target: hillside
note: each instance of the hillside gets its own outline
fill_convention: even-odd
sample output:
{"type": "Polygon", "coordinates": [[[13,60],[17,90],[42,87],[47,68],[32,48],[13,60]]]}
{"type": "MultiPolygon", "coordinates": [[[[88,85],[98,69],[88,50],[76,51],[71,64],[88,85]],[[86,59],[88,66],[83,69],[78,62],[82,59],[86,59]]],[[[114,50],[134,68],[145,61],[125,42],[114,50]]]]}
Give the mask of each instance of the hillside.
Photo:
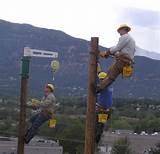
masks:
{"type": "MultiPolygon", "coordinates": [[[[47,29],[35,27],[25,24],[20,24],[12,23],[0,20],[0,81],[0,95],[19,95],[20,64],[20,59],[22,55],[23,49],[26,45],[32,48],[59,51],[59,58],[61,65],[61,70],[57,73],[55,83],[57,87],[57,95],[77,95],[86,94],[87,72],[89,42],[84,40],[72,37],[68,35],[61,31],[47,29]]],[[[160,71],[157,69],[160,68],[160,62],[158,61],[142,57],[137,57],[135,67],[136,67],[135,72],[133,78],[128,80],[119,78],[123,82],[116,82],[114,88],[115,86],[115,96],[136,97],[160,98],[158,92],[160,89],[160,71]]],[[[30,90],[30,95],[40,95],[42,92],[41,88],[42,88],[44,83],[48,82],[52,82],[52,73],[50,67],[50,60],[46,59],[39,59],[33,58],[31,63],[30,82],[29,86],[30,90]]],[[[103,60],[103,65],[109,64],[107,60],[103,60]]]]}

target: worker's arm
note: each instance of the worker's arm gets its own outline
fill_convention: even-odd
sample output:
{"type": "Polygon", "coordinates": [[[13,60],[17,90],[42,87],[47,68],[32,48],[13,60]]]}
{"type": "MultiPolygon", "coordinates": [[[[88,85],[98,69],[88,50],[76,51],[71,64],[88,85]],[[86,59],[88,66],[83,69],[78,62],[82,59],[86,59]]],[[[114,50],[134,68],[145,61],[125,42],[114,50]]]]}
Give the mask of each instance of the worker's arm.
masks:
{"type": "Polygon", "coordinates": [[[110,53],[113,54],[117,52],[117,51],[121,51],[128,43],[130,40],[130,39],[129,35],[122,35],[119,39],[118,44],[115,46],[110,48],[110,53]]]}
{"type": "Polygon", "coordinates": [[[47,99],[46,99],[42,101],[38,104],[38,107],[43,107],[41,108],[45,107],[43,108],[48,107],[51,105],[56,104],[56,100],[55,97],[51,96],[48,96],[47,99]]]}
{"type": "Polygon", "coordinates": [[[99,52],[99,56],[102,58],[107,58],[111,55],[110,50],[110,48],[109,48],[105,51],[101,51],[99,52]]]}
{"type": "Polygon", "coordinates": [[[31,99],[31,100],[27,102],[26,107],[32,109],[34,109],[35,110],[40,102],[39,100],[35,99],[31,99]]]}

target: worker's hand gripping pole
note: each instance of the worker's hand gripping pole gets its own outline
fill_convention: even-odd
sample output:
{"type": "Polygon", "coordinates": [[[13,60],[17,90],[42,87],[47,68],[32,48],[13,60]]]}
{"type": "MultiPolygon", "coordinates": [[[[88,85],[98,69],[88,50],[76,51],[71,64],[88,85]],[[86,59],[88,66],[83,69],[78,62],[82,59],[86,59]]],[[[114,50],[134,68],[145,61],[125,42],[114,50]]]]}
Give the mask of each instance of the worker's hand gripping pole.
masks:
{"type": "Polygon", "coordinates": [[[88,82],[88,90],[87,107],[86,122],[85,139],[85,154],[94,154],[95,148],[95,111],[96,97],[95,88],[94,88],[96,84],[97,70],[97,65],[99,52],[98,47],[98,40],[100,40],[96,37],[92,37],[91,40],[91,49],[90,54],[89,61],[88,82]]]}

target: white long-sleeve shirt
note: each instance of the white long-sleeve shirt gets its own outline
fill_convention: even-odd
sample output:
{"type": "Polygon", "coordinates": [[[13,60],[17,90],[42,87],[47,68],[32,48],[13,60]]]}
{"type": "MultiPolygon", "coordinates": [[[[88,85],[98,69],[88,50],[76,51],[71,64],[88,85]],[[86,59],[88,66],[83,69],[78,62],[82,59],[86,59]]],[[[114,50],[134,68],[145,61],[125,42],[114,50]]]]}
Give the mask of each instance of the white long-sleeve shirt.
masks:
{"type": "Polygon", "coordinates": [[[110,52],[113,54],[115,54],[117,52],[121,52],[129,55],[131,59],[134,59],[135,49],[136,51],[135,47],[136,48],[135,42],[133,38],[127,33],[127,34],[122,35],[119,39],[118,44],[115,46],[110,48],[110,52]]]}
{"type": "Polygon", "coordinates": [[[54,112],[56,105],[56,99],[53,93],[49,93],[51,94],[48,94],[48,96],[42,98],[41,103],[40,101],[39,107],[40,111],[51,114],[54,114],[54,112]]]}

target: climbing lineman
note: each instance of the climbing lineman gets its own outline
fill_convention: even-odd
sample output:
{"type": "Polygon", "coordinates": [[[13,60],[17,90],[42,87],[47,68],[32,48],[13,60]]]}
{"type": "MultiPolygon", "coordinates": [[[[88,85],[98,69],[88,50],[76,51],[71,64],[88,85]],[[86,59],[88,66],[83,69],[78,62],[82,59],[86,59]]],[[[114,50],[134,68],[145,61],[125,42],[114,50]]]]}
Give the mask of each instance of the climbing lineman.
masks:
{"type": "Polygon", "coordinates": [[[52,84],[46,84],[44,90],[44,96],[41,101],[40,101],[33,99],[32,102],[32,108],[35,110],[39,110],[39,112],[32,117],[31,116],[31,120],[30,118],[31,125],[28,129],[25,135],[25,136],[24,140],[27,145],[36,134],[40,126],[47,121],[53,118],[54,116],[55,111],[57,107],[56,104],[56,99],[53,93],[55,88],[54,87],[52,84]]]}
{"type": "Polygon", "coordinates": [[[128,67],[130,68],[134,61],[135,47],[135,43],[134,39],[127,33],[132,29],[128,26],[129,25],[123,24],[117,29],[117,31],[120,35],[119,41],[117,45],[108,49],[107,51],[100,51],[99,56],[102,58],[107,58],[111,55],[115,57],[115,61],[109,69],[107,73],[107,77],[97,85],[96,90],[98,92],[99,92],[113,83],[116,78],[128,67]]]}
{"type": "MultiPolygon", "coordinates": [[[[107,87],[106,87],[97,94],[96,111],[96,135],[95,133],[96,144],[98,144],[101,138],[101,136],[103,132],[103,130],[107,130],[109,128],[109,124],[108,123],[111,117],[112,107],[113,100],[112,99],[113,91],[113,87],[111,86],[107,87]]],[[[101,71],[101,72],[98,73],[98,82],[100,82],[104,80],[107,76],[107,73],[101,71]]]]}

